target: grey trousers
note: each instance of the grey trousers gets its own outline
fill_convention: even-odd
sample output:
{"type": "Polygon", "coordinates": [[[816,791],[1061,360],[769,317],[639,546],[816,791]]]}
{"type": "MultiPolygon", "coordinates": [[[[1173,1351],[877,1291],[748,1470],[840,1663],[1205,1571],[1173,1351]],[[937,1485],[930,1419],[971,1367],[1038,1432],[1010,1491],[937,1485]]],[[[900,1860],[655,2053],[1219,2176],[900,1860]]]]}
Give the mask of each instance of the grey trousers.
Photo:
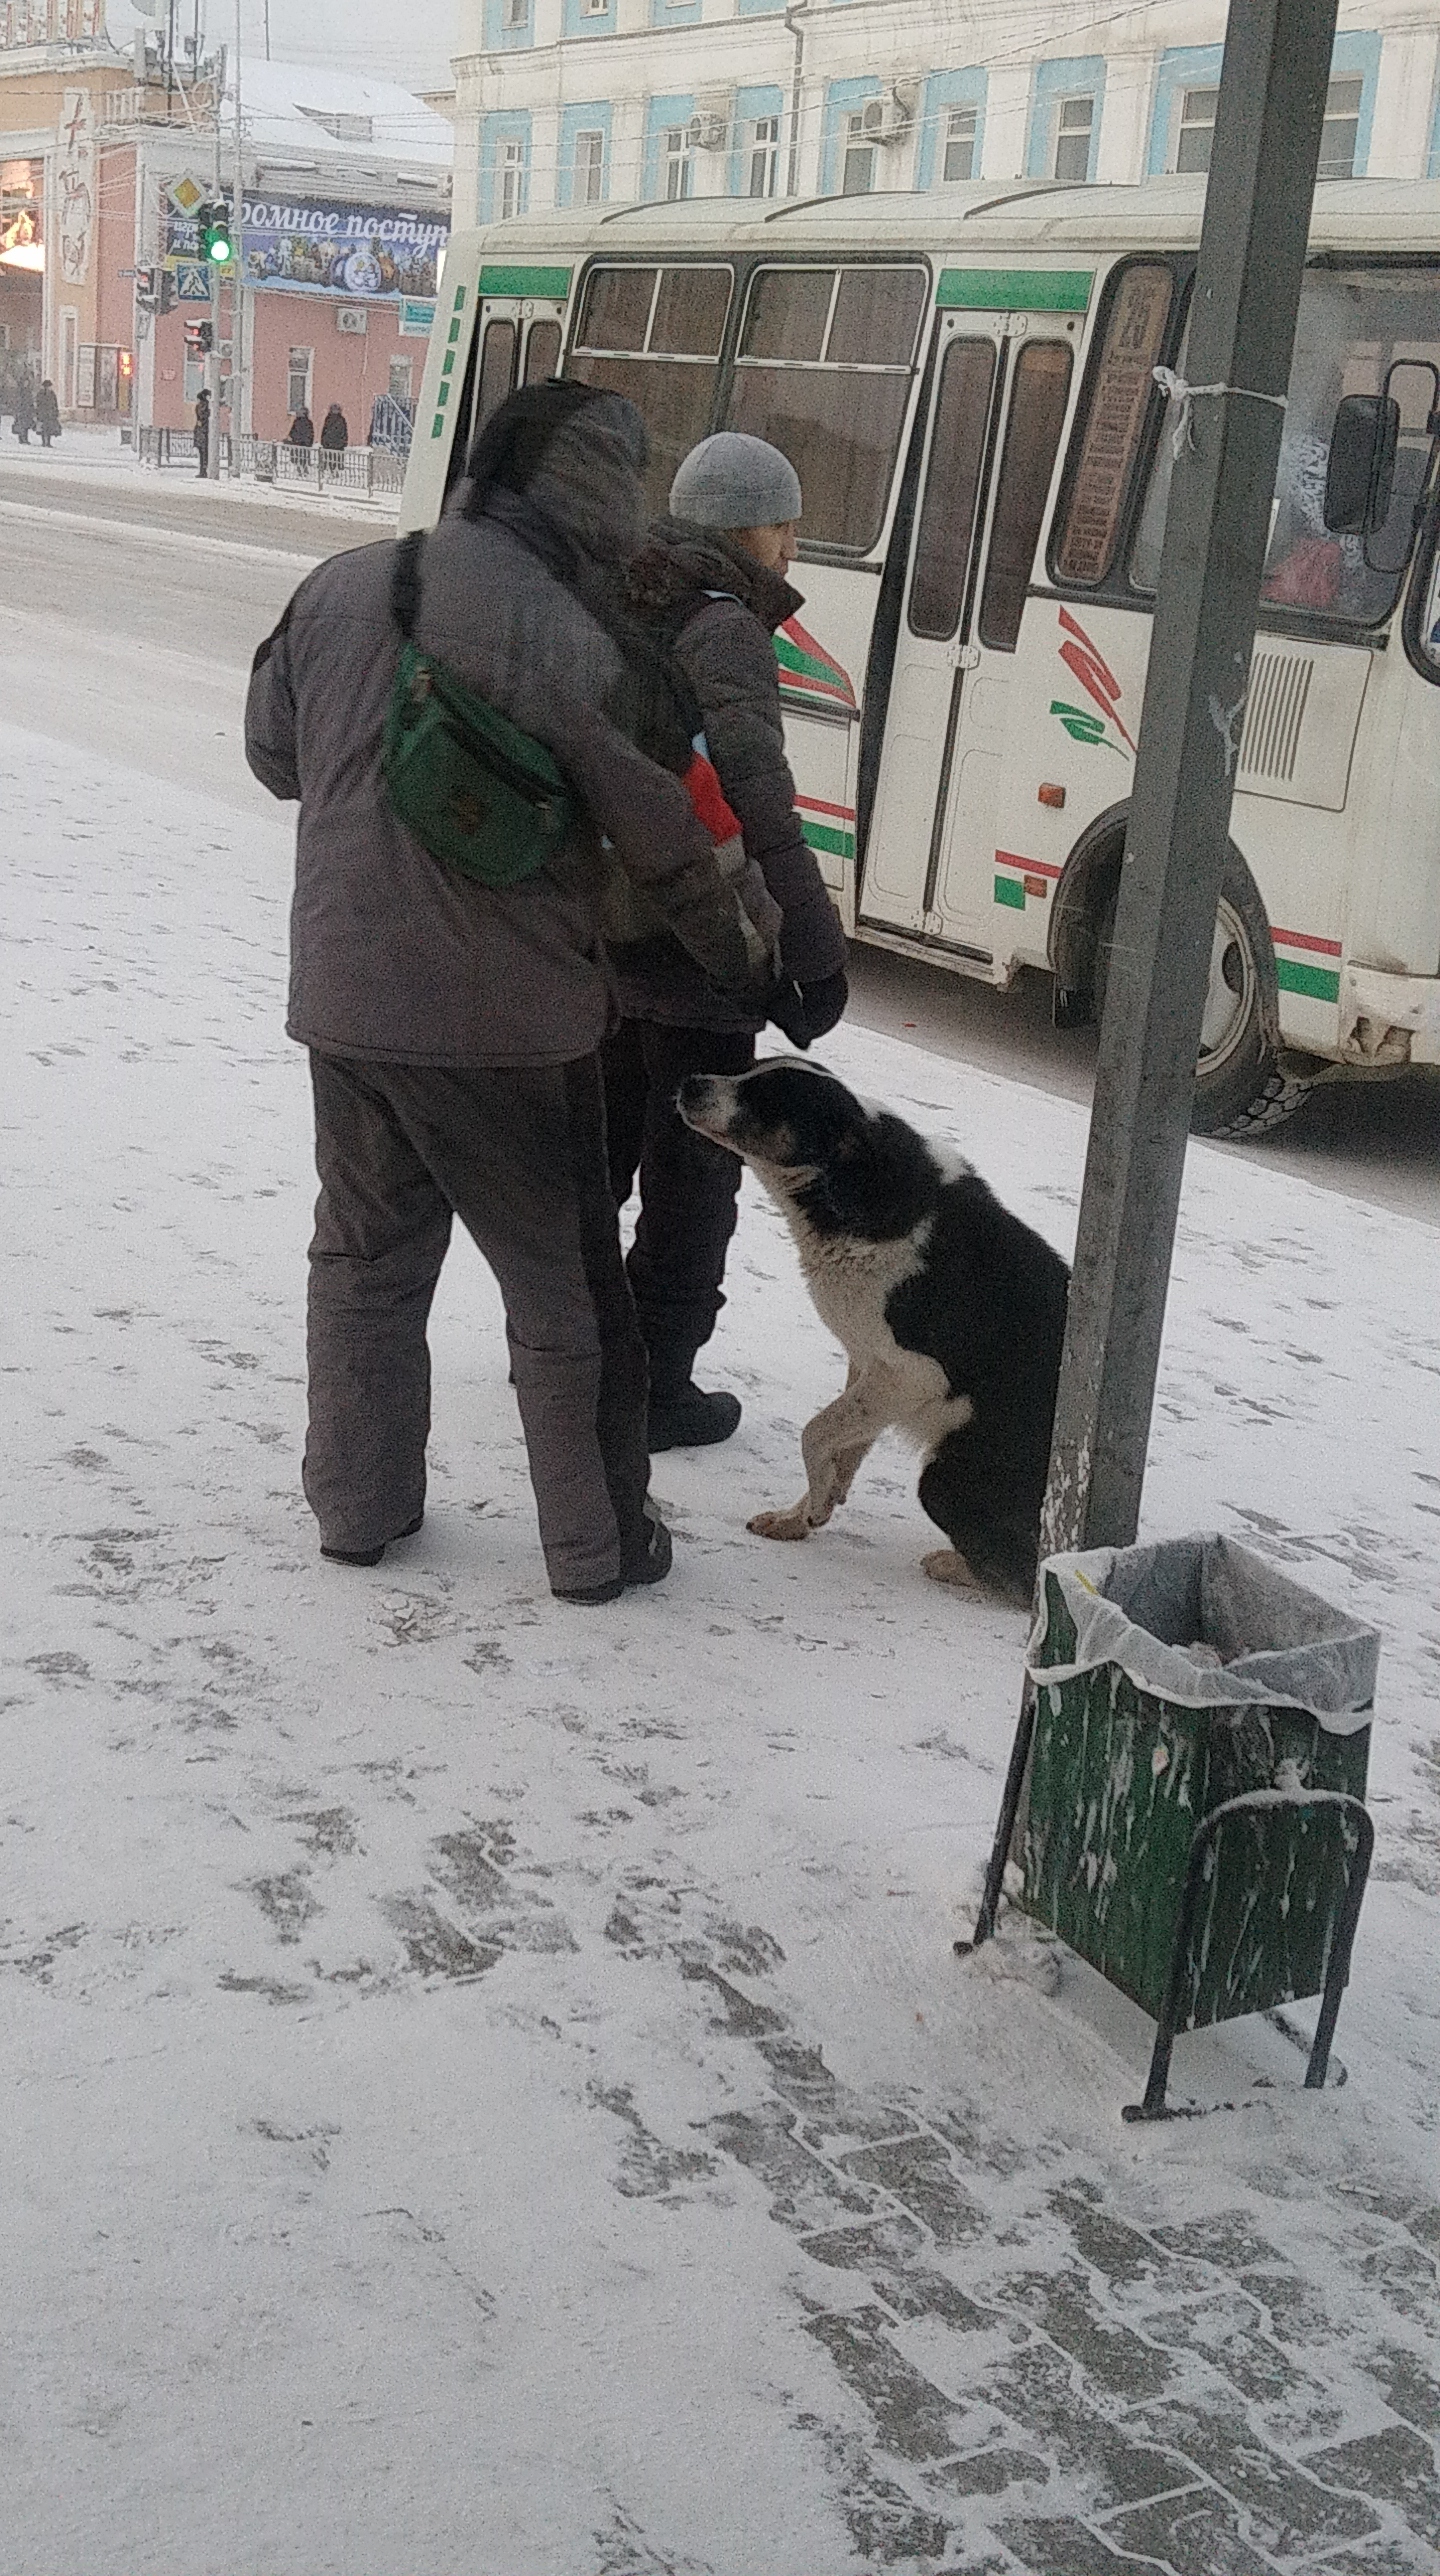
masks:
{"type": "Polygon", "coordinates": [[[590,1056],[559,1067],[459,1071],[312,1054],[319,1195],[310,1260],[308,1317],[309,1425],[302,1480],[325,1545],[361,1550],[390,1540],[423,1510],[431,1393],[426,1321],[456,1215],[494,1272],[505,1303],[510,1354],[548,1574],[554,1588],[585,1588],[612,1580],[644,1555],[643,1505],[648,1487],[646,1358],[623,1268],[607,1168],[599,1060],[590,1056]]]}

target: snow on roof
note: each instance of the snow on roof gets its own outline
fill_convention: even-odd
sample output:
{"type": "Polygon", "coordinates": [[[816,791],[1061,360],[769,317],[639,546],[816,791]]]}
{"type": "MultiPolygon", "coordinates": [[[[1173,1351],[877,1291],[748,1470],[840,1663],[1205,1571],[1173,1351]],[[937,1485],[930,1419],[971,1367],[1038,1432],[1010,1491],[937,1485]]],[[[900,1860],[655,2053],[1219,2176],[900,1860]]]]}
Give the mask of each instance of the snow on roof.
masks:
{"type": "Polygon", "coordinates": [[[241,101],[247,144],[258,156],[363,163],[384,160],[443,176],[452,165],[454,137],[450,124],[407,90],[388,82],[322,67],[245,58],[241,73],[241,101]]]}

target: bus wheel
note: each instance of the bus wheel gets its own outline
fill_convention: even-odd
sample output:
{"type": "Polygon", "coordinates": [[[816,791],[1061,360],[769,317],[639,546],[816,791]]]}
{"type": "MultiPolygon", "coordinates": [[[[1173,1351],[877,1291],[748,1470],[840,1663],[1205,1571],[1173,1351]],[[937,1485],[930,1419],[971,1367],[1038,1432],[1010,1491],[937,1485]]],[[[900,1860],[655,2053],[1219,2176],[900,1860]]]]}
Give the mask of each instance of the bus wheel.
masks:
{"type": "MultiPolygon", "coordinates": [[[[1193,1134],[1244,1141],[1282,1124],[1305,1100],[1314,1080],[1282,1063],[1277,992],[1269,924],[1247,867],[1233,849],[1224,879],[1213,938],[1191,1117],[1193,1134]]],[[[1097,1018],[1103,1005],[1107,969],[1113,949],[1118,888],[1108,908],[1097,946],[1095,993],[1097,1018]]]]}

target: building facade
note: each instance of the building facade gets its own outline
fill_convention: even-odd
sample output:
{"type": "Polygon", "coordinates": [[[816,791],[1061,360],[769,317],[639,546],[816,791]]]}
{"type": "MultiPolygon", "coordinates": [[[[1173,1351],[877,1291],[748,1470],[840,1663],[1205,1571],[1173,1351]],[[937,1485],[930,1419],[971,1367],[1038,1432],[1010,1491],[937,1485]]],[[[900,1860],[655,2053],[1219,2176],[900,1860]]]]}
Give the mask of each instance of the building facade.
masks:
{"type": "MultiPolygon", "coordinates": [[[[809,196],[882,190],[937,189],[977,177],[986,181],[1134,182],[1149,174],[1208,168],[1225,19],[1223,0],[1161,0],[1129,12],[1022,0],[983,0],[962,15],[920,0],[625,0],[462,0],[456,111],[456,225],[503,220],[529,210],[691,196],[809,196]]],[[[1440,171],[1440,7],[1390,0],[1342,3],[1320,176],[1422,177],[1440,171]]]]}
{"type": "Polygon", "coordinates": [[[375,420],[389,439],[418,382],[450,211],[451,128],[420,101],[391,86],[308,66],[245,62],[237,102],[233,63],[168,54],[152,32],[118,49],[95,0],[0,0],[0,409],[9,408],[21,375],[52,380],[65,419],[186,428],[206,372],[199,327],[208,322],[220,356],[221,424],[243,432],[278,439],[303,405],[318,426],[332,401],[344,409],[352,443],[364,443],[375,420]],[[196,213],[209,200],[236,201],[237,152],[243,216],[234,271],[211,305],[212,272],[201,262],[196,213]]]}

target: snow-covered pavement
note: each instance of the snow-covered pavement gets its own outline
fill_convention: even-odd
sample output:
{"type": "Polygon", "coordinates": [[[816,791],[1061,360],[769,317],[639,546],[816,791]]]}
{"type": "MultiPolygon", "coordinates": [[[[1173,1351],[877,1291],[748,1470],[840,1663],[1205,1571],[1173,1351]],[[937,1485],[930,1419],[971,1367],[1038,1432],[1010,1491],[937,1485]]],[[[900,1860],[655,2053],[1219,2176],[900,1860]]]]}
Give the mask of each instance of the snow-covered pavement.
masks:
{"type": "MultiPolygon", "coordinates": [[[[1261,2022],[1178,2042],[1176,2090],[1235,2110],[1160,2130],[1125,2130],[1151,2027],[1083,1967],[1008,1930],[988,1960],[959,1963],[1018,1698],[1022,1619],[926,1584],[912,1462],[881,1451],[835,1527],[800,1550],[748,1538],[745,1513],[797,1490],[798,1426],[838,1379],[778,1222],[750,1185],[711,1375],[747,1401],[733,1445],[656,1465],[678,1546],[671,1583],[600,1614],[561,1609],[545,1592],[493,1287],[465,1246],[452,1255],[435,1313],[436,1429],[426,1531],[369,1575],[322,1566],[298,1484],[310,1171],[305,1062],[281,1035],[289,825],[0,726],[10,966],[4,1085],[8,1435],[0,1978],[7,2091],[4,2576],[836,2576],[850,2568],[1088,2576],[1125,2564],[1193,2576],[1392,2576],[1437,2565],[1440,1794],[1440,1236],[1204,1146],[1192,1149],[1147,1501],[1148,1532],[1227,1528],[1384,1631],[1371,1776],[1378,1854],[1337,2043],[1348,2085],[1308,2097],[1299,2058],[1261,2022]]],[[[1077,1106],[852,1030],[827,1059],[972,1156],[1011,1203],[1068,1250],[1085,1144],[1077,1106]]]]}

